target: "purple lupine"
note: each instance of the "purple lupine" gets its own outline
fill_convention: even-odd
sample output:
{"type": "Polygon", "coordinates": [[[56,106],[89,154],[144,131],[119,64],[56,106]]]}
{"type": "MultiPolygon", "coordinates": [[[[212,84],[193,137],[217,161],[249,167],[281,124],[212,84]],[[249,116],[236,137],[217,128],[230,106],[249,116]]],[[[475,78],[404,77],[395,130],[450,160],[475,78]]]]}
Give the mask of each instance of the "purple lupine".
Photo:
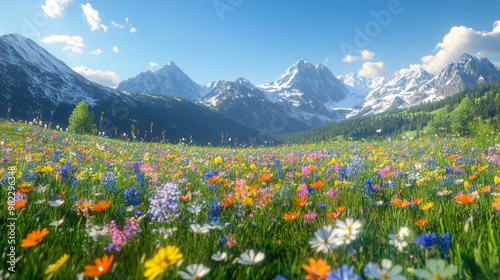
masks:
{"type": "Polygon", "coordinates": [[[153,198],[150,199],[150,206],[148,211],[152,216],[151,223],[157,222],[162,223],[169,223],[179,216],[180,206],[180,195],[181,193],[178,185],[171,183],[167,183],[161,185],[156,188],[156,192],[153,198]]]}

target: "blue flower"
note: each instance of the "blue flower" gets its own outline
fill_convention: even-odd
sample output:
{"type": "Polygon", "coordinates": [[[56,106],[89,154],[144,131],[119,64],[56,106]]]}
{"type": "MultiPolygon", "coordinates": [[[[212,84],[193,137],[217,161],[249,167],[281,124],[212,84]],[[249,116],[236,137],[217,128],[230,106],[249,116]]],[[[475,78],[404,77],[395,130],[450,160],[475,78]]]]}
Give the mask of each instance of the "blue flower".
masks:
{"type": "Polygon", "coordinates": [[[438,244],[441,252],[442,252],[444,257],[447,258],[449,257],[449,251],[452,246],[452,237],[450,233],[448,232],[445,233],[440,235],[438,240],[438,244]]]}
{"type": "Polygon", "coordinates": [[[355,273],[354,270],[354,266],[349,267],[349,266],[345,264],[340,268],[336,270],[332,270],[327,278],[327,280],[361,280],[361,276],[355,273]]]}
{"type": "Polygon", "coordinates": [[[209,217],[208,216],[209,220],[210,221],[214,222],[219,220],[219,218],[222,207],[219,203],[211,202],[210,203],[210,208],[208,213],[209,217]]]}
{"type": "Polygon", "coordinates": [[[437,238],[436,234],[432,233],[426,233],[419,235],[414,241],[414,243],[418,245],[424,249],[424,250],[428,250],[432,248],[436,243],[437,238]]]}
{"type": "Polygon", "coordinates": [[[133,186],[129,189],[125,189],[124,192],[124,200],[127,206],[137,206],[141,204],[141,199],[139,191],[133,186]]]}

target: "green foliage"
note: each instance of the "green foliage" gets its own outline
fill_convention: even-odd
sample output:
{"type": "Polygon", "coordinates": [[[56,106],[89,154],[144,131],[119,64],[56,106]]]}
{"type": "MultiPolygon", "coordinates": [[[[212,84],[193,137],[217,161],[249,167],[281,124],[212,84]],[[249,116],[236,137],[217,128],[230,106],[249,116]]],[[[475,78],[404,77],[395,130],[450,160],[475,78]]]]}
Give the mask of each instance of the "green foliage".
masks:
{"type": "Polygon", "coordinates": [[[84,101],[80,101],[75,108],[69,118],[69,125],[68,130],[70,133],[83,134],[92,134],[97,126],[93,123],[94,117],[94,112],[90,112],[87,103],[84,101]]]}
{"type": "Polygon", "coordinates": [[[440,135],[445,135],[451,133],[451,120],[448,113],[448,106],[449,108],[448,104],[446,107],[438,111],[438,113],[437,113],[429,124],[431,131],[440,135]]]}
{"type": "Polygon", "coordinates": [[[472,101],[466,96],[460,103],[452,112],[450,115],[451,123],[451,129],[453,133],[464,135],[469,135],[471,131],[471,123],[474,117],[474,105],[472,101]]]}

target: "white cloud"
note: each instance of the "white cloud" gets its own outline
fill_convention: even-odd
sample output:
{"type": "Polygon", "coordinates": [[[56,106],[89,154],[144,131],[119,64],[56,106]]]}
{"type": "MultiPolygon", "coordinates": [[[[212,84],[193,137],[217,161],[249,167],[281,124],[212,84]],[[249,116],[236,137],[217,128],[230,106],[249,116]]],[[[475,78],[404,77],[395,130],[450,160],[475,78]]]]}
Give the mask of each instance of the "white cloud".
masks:
{"type": "Polygon", "coordinates": [[[350,63],[355,62],[361,59],[366,61],[367,60],[371,60],[375,57],[375,53],[368,50],[361,50],[360,52],[361,56],[351,55],[347,55],[341,60],[346,63],[350,63]]]}
{"type": "Polygon", "coordinates": [[[394,74],[397,75],[402,75],[407,73],[411,71],[412,70],[414,70],[422,68],[421,65],[417,64],[411,64],[409,68],[403,68],[399,70],[399,71],[394,74]]]}
{"type": "Polygon", "coordinates": [[[116,73],[108,71],[106,71],[90,69],[84,66],[77,66],[79,67],[74,67],[73,70],[83,76],[89,80],[102,85],[105,86],[115,88],[119,84],[120,80],[120,79],[116,73]]]}
{"type": "Polygon", "coordinates": [[[115,46],[111,49],[114,51],[112,52],[119,53],[119,48],[116,46],[115,46]]]}
{"type": "Polygon", "coordinates": [[[375,57],[375,53],[367,50],[362,50],[361,53],[362,59],[365,60],[371,60],[375,57]]]}
{"type": "Polygon", "coordinates": [[[130,29],[130,33],[134,33],[137,32],[137,29],[133,27],[131,28],[130,29]]]}
{"type": "Polygon", "coordinates": [[[81,9],[82,7],[83,12],[91,31],[95,31],[101,28],[106,32],[108,27],[102,24],[100,19],[98,10],[93,9],[90,3],[86,3],[88,4],[81,4],[81,9]]]}
{"type": "Polygon", "coordinates": [[[367,78],[376,77],[384,77],[388,75],[388,74],[384,67],[384,63],[382,62],[366,62],[364,63],[363,64],[363,68],[358,71],[359,75],[367,78]]]}
{"type": "Polygon", "coordinates": [[[359,56],[348,55],[346,56],[341,60],[346,63],[351,63],[359,60],[359,56]]]}
{"type": "Polygon", "coordinates": [[[323,60],[323,65],[327,66],[325,65],[327,65],[329,61],[329,57],[325,57],[324,62],[323,60]]]}
{"type": "Polygon", "coordinates": [[[121,29],[125,28],[126,27],[122,24],[118,23],[114,21],[113,22],[112,20],[111,25],[116,28],[121,29]]]}
{"type": "Polygon", "coordinates": [[[154,62],[149,62],[149,67],[154,68],[156,68],[158,65],[158,63],[154,62]]]}
{"type": "Polygon", "coordinates": [[[442,42],[438,43],[435,49],[437,52],[433,55],[429,55],[422,57],[422,67],[429,72],[434,74],[438,73],[451,62],[455,61],[464,53],[476,54],[480,53],[484,56],[490,56],[500,54],[500,25],[500,20],[494,23],[492,31],[479,31],[463,26],[453,26],[450,30],[443,38],[442,42]]]}
{"type": "Polygon", "coordinates": [[[102,54],[102,50],[101,49],[97,49],[93,51],[91,51],[92,56],[93,55],[96,55],[97,56],[101,54],[102,54]]]}
{"type": "Polygon", "coordinates": [[[71,1],[69,0],[45,0],[45,4],[41,6],[42,9],[45,14],[49,17],[54,18],[54,19],[62,16],[65,8],[69,5],[71,1]]]}
{"type": "Polygon", "coordinates": [[[69,50],[74,53],[78,53],[81,54],[84,47],[85,47],[83,38],[79,36],[57,35],[52,35],[43,38],[42,41],[47,44],[61,43],[65,44],[65,45],[62,50],[64,51],[69,50]]]}

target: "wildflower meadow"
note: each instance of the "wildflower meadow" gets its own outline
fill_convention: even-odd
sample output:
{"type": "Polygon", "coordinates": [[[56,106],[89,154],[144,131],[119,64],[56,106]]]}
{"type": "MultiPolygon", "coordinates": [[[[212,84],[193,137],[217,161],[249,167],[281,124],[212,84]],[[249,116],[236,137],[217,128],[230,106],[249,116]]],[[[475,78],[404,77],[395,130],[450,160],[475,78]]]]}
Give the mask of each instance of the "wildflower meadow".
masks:
{"type": "Polygon", "coordinates": [[[368,141],[334,141],[312,144],[241,148],[229,147],[204,147],[118,140],[95,136],[79,136],[24,123],[1,121],[0,128],[1,239],[2,260],[0,279],[309,279],[500,279],[500,139],[497,133],[490,132],[470,138],[457,136],[441,137],[430,135],[413,138],[404,136],[368,141]]]}

